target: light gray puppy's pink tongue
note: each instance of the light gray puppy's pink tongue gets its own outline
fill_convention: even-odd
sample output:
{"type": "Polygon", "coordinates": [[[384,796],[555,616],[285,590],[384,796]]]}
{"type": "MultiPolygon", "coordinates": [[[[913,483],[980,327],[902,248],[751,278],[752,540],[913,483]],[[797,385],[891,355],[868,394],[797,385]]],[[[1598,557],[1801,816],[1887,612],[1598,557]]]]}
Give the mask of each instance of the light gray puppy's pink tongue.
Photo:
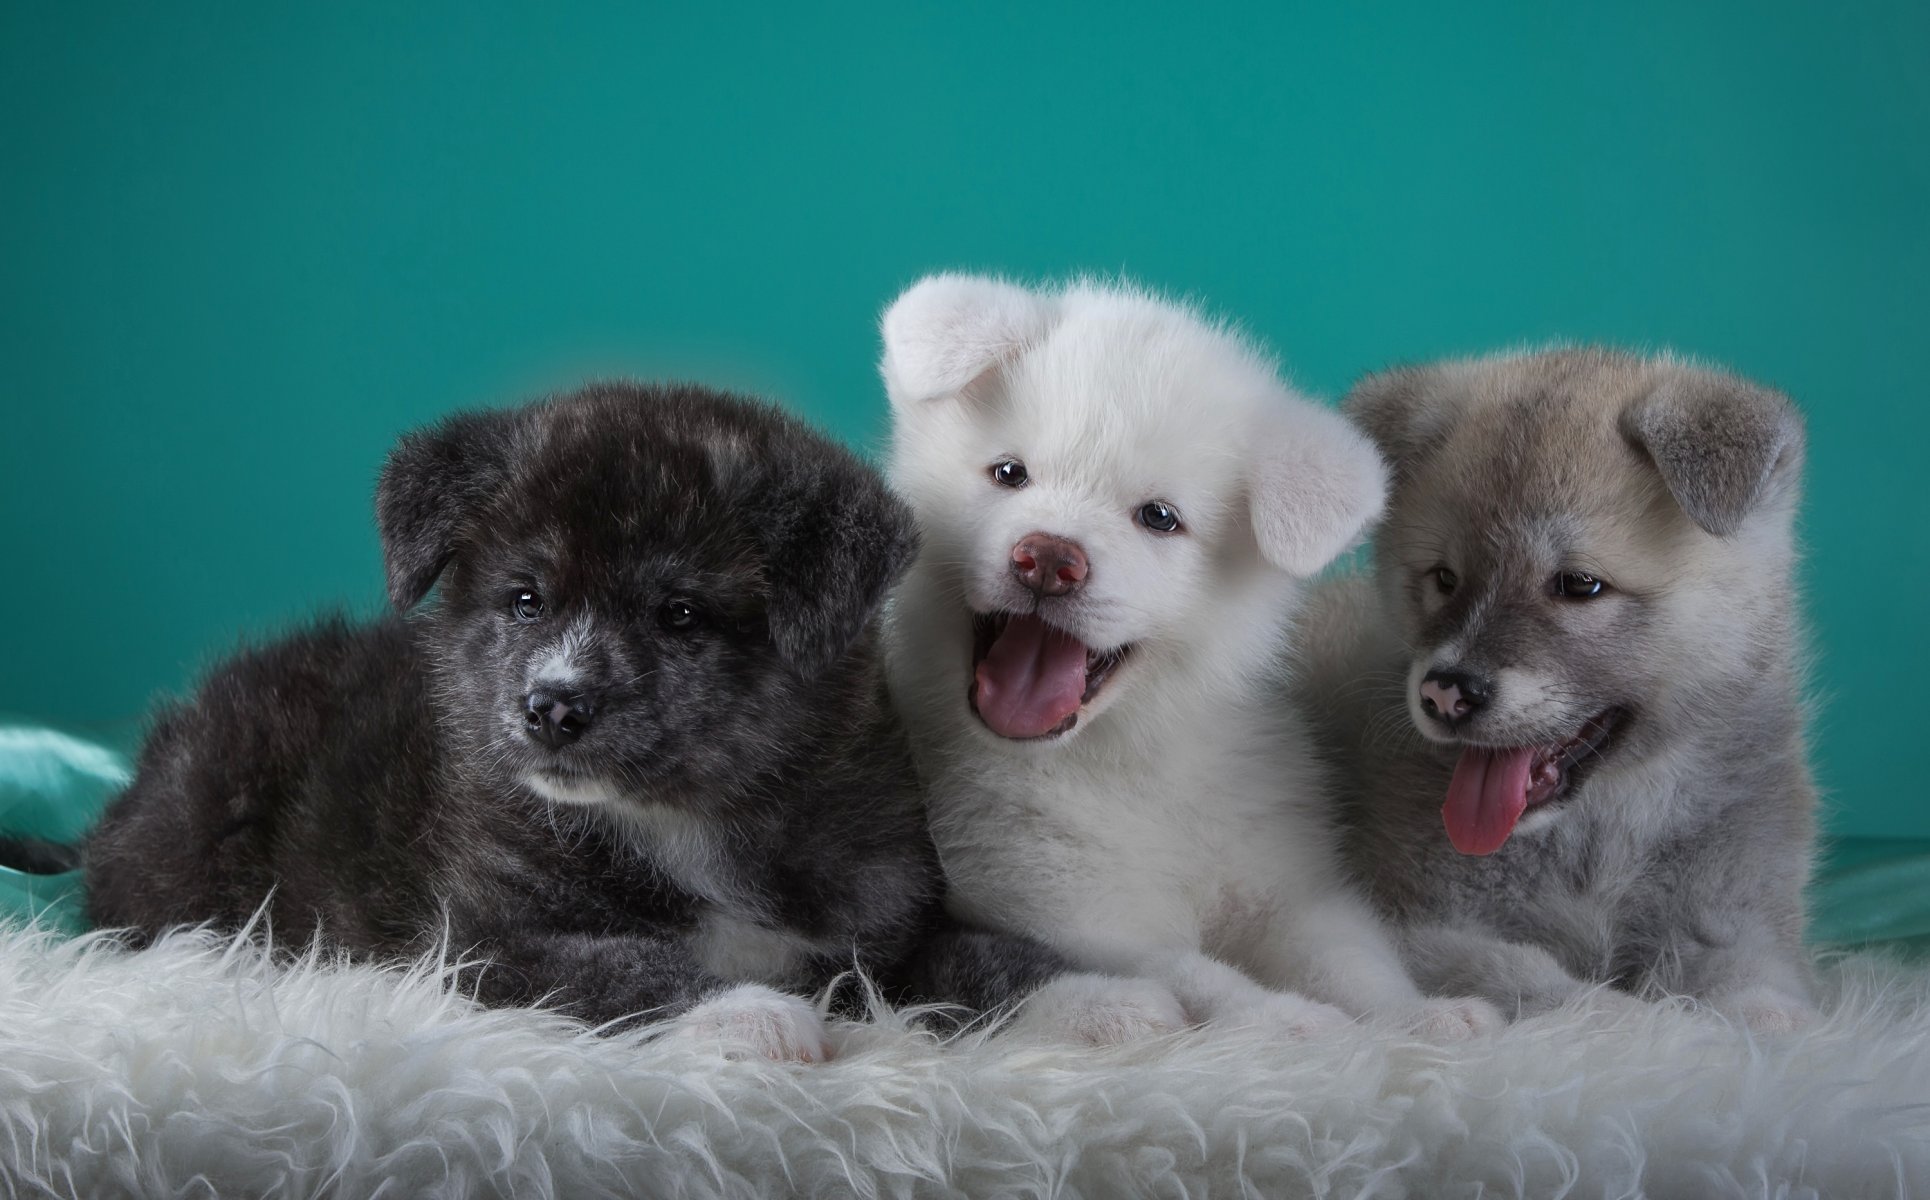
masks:
{"type": "Polygon", "coordinates": [[[975,671],[975,701],[979,715],[994,732],[1009,738],[1031,738],[1049,733],[1080,708],[1086,685],[1087,647],[1077,639],[1031,615],[1011,617],[975,671]]]}
{"type": "Polygon", "coordinates": [[[1451,842],[1459,852],[1469,855],[1488,855],[1498,850],[1506,841],[1527,806],[1531,770],[1537,751],[1534,747],[1499,750],[1471,747],[1465,749],[1451,779],[1442,813],[1451,842]]]}

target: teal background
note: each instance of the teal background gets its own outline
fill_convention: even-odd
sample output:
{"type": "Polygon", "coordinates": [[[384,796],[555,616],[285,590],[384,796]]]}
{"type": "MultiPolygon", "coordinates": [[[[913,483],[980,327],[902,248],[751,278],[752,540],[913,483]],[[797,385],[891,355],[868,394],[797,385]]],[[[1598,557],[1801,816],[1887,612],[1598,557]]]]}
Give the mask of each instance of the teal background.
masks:
{"type": "Polygon", "coordinates": [[[876,446],[885,424],[874,368],[876,311],[921,272],[955,265],[1031,275],[1118,271],[1204,299],[1280,348],[1301,383],[1328,396],[1383,363],[1565,336],[1680,349],[1729,363],[1794,394],[1811,417],[1807,576],[1819,652],[1819,763],[1840,834],[1930,836],[1915,759],[1930,655],[1925,441],[1930,416],[1930,8],[1920,3],[1452,6],[1406,3],[1170,10],[1147,4],[845,7],[827,14],[701,6],[7,4],[0,15],[0,553],[10,586],[0,636],[0,707],[82,728],[126,720],[228,647],[328,602],[371,609],[380,593],[367,492],[396,433],[458,405],[503,401],[603,372],[688,376],[783,397],[850,439],[876,446]]]}

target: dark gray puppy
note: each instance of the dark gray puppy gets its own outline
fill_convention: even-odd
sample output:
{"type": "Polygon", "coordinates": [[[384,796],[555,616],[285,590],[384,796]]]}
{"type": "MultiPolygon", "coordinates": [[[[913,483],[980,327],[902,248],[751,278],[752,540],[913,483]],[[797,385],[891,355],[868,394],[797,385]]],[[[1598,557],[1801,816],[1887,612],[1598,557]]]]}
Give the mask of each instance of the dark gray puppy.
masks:
{"type": "Polygon", "coordinates": [[[487,959],[473,984],[489,1004],[550,1003],[595,1022],[685,1012],[687,1029],[748,1040],[772,1057],[821,1058],[827,1050],[817,1013],[799,997],[855,966],[926,996],[983,1007],[1009,1002],[1059,971],[1042,946],[939,926],[941,881],[904,735],[883,699],[871,618],[915,548],[911,517],[863,461],[773,408],[693,387],[606,385],[519,409],[462,414],[402,441],[383,470],[376,499],[391,600],[405,613],[437,589],[421,611],[357,626],[333,619],[222,664],[190,701],[160,714],[127,789],[85,846],[90,916],[151,934],[180,921],[241,926],[266,899],[277,933],[377,955],[412,954],[442,937],[487,959]]]}
{"type": "Polygon", "coordinates": [[[1395,370],[1365,379],[1345,403],[1393,464],[1398,480],[1375,547],[1377,590],[1354,578],[1327,584],[1309,610],[1302,702],[1323,721],[1349,784],[1352,861],[1379,901],[1404,926],[1407,957],[1424,988],[1481,995],[1515,1013],[1534,1014],[1604,981],[1631,992],[1692,995],[1762,1028],[1791,1028],[1810,1014],[1801,898],[1811,864],[1815,794],[1806,760],[1793,533],[1804,439],[1800,418],[1784,396],[1740,378],[1669,359],[1574,349],[1395,370]]]}

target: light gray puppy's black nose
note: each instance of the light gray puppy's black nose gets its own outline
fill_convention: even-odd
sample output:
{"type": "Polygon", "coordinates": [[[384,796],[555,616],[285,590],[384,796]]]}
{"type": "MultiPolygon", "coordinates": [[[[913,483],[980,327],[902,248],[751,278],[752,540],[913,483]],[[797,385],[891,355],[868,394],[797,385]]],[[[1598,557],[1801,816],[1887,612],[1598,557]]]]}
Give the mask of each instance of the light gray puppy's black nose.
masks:
{"type": "Polygon", "coordinates": [[[1071,593],[1081,587],[1089,572],[1089,564],[1082,547],[1067,538],[1037,532],[1027,535],[1016,544],[1011,553],[1011,567],[1016,578],[1027,588],[1042,596],[1059,596],[1071,593]]]}
{"type": "Polygon", "coordinates": [[[1422,709],[1427,715],[1452,726],[1470,717],[1486,703],[1491,693],[1491,680],[1461,670],[1433,670],[1425,676],[1419,688],[1422,709]]]}
{"type": "Polygon", "coordinates": [[[537,690],[530,693],[525,700],[524,726],[529,735],[552,749],[558,749],[577,740],[592,722],[594,707],[589,698],[580,694],[537,690]]]}

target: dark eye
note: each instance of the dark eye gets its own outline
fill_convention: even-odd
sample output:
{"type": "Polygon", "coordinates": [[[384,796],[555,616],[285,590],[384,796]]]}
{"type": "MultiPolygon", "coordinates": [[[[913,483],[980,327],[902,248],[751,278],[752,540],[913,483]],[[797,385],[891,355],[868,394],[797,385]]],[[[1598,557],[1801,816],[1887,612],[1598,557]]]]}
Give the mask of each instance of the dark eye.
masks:
{"type": "Polygon", "coordinates": [[[533,622],[540,618],[544,610],[544,600],[537,592],[525,590],[519,593],[512,602],[512,611],[518,620],[524,622],[533,622]]]}
{"type": "Polygon", "coordinates": [[[681,598],[672,598],[663,605],[659,614],[661,624],[668,630],[679,632],[686,632],[695,628],[701,623],[701,617],[696,607],[688,600],[681,598]]]}
{"type": "Polygon", "coordinates": [[[1569,572],[1558,574],[1553,581],[1554,594],[1567,598],[1576,599],[1586,599],[1598,596],[1606,590],[1607,586],[1603,580],[1586,573],[1569,572]]]}
{"type": "Polygon", "coordinates": [[[1178,511],[1164,501],[1154,500],[1146,503],[1137,511],[1137,520],[1149,530],[1161,533],[1172,533],[1180,528],[1180,520],[1178,511]]]}
{"type": "Polygon", "coordinates": [[[1022,462],[1016,459],[1004,459],[993,465],[989,471],[994,481],[1004,486],[1017,489],[1024,486],[1029,477],[1026,467],[1022,462]]]}
{"type": "Polygon", "coordinates": [[[1458,585],[1458,576],[1449,568],[1443,566],[1436,568],[1430,572],[1430,576],[1441,594],[1445,595],[1452,594],[1458,585]]]}

